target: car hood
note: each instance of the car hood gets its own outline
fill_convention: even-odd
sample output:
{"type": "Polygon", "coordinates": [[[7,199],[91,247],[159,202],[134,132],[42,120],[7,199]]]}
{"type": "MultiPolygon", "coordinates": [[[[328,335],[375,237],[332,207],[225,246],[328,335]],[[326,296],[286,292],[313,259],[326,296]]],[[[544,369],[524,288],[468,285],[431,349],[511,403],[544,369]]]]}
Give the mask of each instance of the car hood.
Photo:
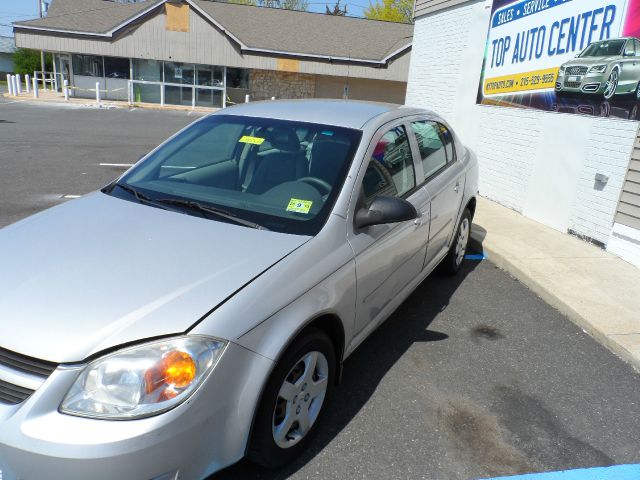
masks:
{"type": "Polygon", "coordinates": [[[0,230],[0,347],[26,355],[58,363],[79,361],[105,349],[143,339],[185,332],[198,320],[285,256],[307,241],[308,237],[259,230],[164,210],[112,197],[99,192],[43,212],[0,230]]]}
{"type": "Polygon", "coordinates": [[[608,64],[620,60],[621,56],[610,56],[608,57],[589,57],[577,58],[567,62],[562,65],[566,67],[586,65],[586,66],[608,64]]]}

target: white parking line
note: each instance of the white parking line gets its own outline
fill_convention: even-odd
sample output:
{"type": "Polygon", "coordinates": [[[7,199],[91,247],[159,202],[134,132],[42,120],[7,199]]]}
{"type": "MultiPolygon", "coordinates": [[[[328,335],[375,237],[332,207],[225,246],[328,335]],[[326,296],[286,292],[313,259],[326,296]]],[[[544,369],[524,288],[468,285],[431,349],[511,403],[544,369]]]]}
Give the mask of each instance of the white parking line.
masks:
{"type": "Polygon", "coordinates": [[[68,199],[76,199],[81,197],[81,195],[78,195],[67,194],[63,195],[59,198],[68,199]]]}
{"type": "Polygon", "coordinates": [[[112,167],[127,168],[131,167],[135,164],[127,164],[109,163],[101,163],[98,165],[103,166],[112,167]]]}

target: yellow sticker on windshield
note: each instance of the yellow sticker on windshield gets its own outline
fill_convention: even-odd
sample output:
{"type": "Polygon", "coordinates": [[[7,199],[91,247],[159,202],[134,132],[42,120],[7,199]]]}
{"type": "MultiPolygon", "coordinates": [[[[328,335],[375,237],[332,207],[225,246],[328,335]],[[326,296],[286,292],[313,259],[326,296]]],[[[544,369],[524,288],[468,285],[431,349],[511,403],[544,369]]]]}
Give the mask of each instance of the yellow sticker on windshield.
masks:
{"type": "Polygon", "coordinates": [[[240,138],[239,142],[242,143],[246,143],[251,144],[260,145],[266,140],[263,138],[256,137],[250,136],[244,136],[240,138]]]}
{"type": "Polygon", "coordinates": [[[312,205],[312,201],[296,199],[297,198],[292,198],[287,206],[286,211],[299,213],[308,214],[312,205]]]}

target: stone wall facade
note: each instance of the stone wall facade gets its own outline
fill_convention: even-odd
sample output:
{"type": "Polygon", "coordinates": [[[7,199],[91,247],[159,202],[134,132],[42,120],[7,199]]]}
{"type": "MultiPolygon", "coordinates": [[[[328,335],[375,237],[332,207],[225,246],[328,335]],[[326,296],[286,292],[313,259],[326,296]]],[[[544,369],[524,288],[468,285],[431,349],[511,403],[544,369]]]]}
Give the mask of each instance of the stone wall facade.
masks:
{"type": "Polygon", "coordinates": [[[305,74],[253,69],[250,73],[250,85],[251,99],[255,101],[270,99],[275,96],[278,99],[292,99],[315,98],[315,75],[305,74]]]}

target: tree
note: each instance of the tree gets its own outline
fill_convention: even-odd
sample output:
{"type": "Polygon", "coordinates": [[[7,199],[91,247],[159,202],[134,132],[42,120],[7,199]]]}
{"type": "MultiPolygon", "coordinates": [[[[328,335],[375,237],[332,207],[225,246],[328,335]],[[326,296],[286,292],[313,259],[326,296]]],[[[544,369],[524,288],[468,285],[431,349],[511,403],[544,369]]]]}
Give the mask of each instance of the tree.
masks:
{"type": "Polygon", "coordinates": [[[309,0],[282,0],[280,3],[280,8],[290,10],[307,11],[309,7],[309,0]]]}
{"type": "Polygon", "coordinates": [[[347,12],[347,5],[345,5],[343,9],[340,6],[340,1],[342,0],[337,0],[332,9],[330,9],[328,5],[325,6],[327,15],[340,16],[345,16],[347,12]]]}
{"type": "Polygon", "coordinates": [[[365,17],[369,19],[381,20],[402,23],[412,23],[413,11],[413,0],[376,0],[376,4],[370,4],[369,6],[364,12],[365,17]]]}
{"type": "MultiPolygon", "coordinates": [[[[28,75],[33,75],[34,71],[41,71],[41,59],[40,52],[35,50],[19,48],[14,52],[13,56],[15,73],[23,75],[30,74],[28,75]]],[[[52,67],[52,55],[48,53],[45,56],[45,62],[47,71],[51,71],[52,67]]]]}
{"type": "Polygon", "coordinates": [[[278,8],[292,10],[308,11],[309,5],[309,0],[225,0],[229,3],[264,7],[271,8],[278,8]]]}

